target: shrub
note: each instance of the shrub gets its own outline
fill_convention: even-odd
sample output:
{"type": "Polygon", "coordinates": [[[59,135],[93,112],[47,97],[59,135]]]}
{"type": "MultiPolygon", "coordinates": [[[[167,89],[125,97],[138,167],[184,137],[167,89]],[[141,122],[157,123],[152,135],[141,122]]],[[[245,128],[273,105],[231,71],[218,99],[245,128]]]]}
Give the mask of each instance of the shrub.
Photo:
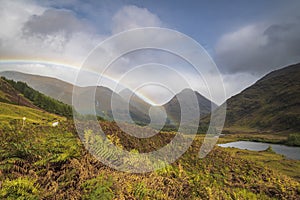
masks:
{"type": "Polygon", "coordinates": [[[300,134],[291,134],[288,136],[287,143],[289,145],[296,146],[300,146],[300,134]]]}

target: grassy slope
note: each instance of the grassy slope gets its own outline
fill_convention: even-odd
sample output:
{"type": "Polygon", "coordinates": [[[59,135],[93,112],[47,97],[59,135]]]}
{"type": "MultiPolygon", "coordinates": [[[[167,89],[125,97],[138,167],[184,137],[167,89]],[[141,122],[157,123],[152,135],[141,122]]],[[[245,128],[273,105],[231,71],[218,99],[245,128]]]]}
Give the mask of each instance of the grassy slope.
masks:
{"type": "Polygon", "coordinates": [[[26,106],[32,108],[38,108],[30,101],[21,94],[16,90],[5,80],[1,77],[0,78],[0,102],[3,102],[18,105],[26,106]]]}
{"type": "Polygon", "coordinates": [[[57,120],[61,121],[65,120],[65,118],[44,111],[26,107],[22,106],[14,105],[0,102],[0,124],[12,122],[20,124],[22,124],[23,118],[24,117],[26,117],[26,123],[45,124],[49,123],[50,122],[57,121],[57,120]]]}
{"type": "Polygon", "coordinates": [[[270,73],[236,96],[230,98],[227,102],[227,110],[226,127],[246,127],[256,129],[281,131],[283,130],[300,131],[300,106],[299,102],[300,94],[300,64],[296,64],[270,73]]]}
{"type": "MultiPolygon", "coordinates": [[[[9,85],[8,89],[4,90],[2,86],[0,89],[5,92],[8,94],[13,93],[15,93],[15,96],[21,97],[26,100],[30,102],[30,104],[33,104],[35,108],[37,108],[66,117],[72,117],[72,107],[61,102],[57,100],[47,96],[35,90],[27,85],[26,83],[22,82],[16,82],[12,80],[8,80],[3,77],[1,77],[1,81],[5,83],[5,85],[9,85]]],[[[15,100],[13,99],[8,103],[13,103],[15,104],[22,105],[24,104],[20,104],[19,100],[15,100]]],[[[29,105],[24,105],[27,106],[29,105]]]]}
{"type": "MultiPolygon", "coordinates": [[[[269,199],[273,198],[288,199],[297,199],[300,194],[300,187],[299,182],[270,167],[266,167],[252,159],[243,158],[235,153],[216,147],[204,160],[197,157],[202,138],[198,137],[189,150],[177,162],[166,168],[155,172],[143,174],[130,174],[113,170],[103,165],[86,152],[76,135],[72,122],[65,122],[56,127],[48,127],[28,125],[23,129],[13,125],[2,127],[0,131],[0,164],[0,183],[0,198],[8,198],[15,199],[20,196],[24,196],[28,199],[40,198],[53,199],[148,199],[269,199]]],[[[126,134],[119,130],[114,123],[106,122],[100,122],[107,135],[111,135],[112,141],[126,148],[132,148],[137,141],[132,138],[124,137],[126,134]]],[[[162,140],[146,141],[134,147],[140,151],[148,151],[160,146],[169,141],[173,133],[163,133],[159,136],[162,140]]]]}
{"type": "Polygon", "coordinates": [[[242,159],[248,160],[256,163],[262,166],[271,168],[283,174],[285,174],[296,179],[300,182],[300,161],[294,160],[288,160],[282,155],[277,154],[272,151],[259,151],[261,152],[256,151],[242,150],[234,148],[225,148],[224,151],[227,151],[231,153],[234,157],[238,157],[242,159]]]}
{"type": "Polygon", "coordinates": [[[26,117],[25,124],[28,123],[41,124],[45,125],[58,120],[61,121],[65,120],[65,118],[42,110],[36,106],[29,100],[12,86],[11,84],[1,77],[0,80],[0,125],[10,124],[14,124],[15,126],[22,127],[23,123],[23,117],[26,117]]]}

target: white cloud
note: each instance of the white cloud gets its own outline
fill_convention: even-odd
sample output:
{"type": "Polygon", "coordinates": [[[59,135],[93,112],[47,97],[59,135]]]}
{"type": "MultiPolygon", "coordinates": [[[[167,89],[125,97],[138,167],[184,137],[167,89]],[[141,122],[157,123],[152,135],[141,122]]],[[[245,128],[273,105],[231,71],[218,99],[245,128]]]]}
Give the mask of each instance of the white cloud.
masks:
{"type": "Polygon", "coordinates": [[[161,27],[164,25],[163,24],[159,18],[154,14],[145,8],[140,8],[136,6],[132,5],[128,5],[130,6],[125,6],[116,13],[113,18],[112,31],[113,33],[117,33],[130,29],[144,27],[161,27]]]}
{"type": "Polygon", "coordinates": [[[48,7],[41,6],[31,1],[26,2],[22,1],[1,1],[0,22],[1,27],[0,32],[0,58],[5,59],[11,59],[48,60],[59,62],[65,62],[70,64],[79,65],[86,56],[99,42],[103,40],[106,36],[97,34],[94,29],[86,20],[77,18],[73,12],[68,10],[59,10],[48,7]]]}

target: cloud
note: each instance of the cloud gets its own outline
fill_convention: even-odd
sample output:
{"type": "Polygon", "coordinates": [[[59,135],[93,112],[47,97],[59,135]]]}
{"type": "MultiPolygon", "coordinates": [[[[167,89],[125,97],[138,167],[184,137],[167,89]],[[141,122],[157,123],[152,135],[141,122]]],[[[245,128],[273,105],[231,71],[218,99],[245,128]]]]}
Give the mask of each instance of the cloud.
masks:
{"type": "Polygon", "coordinates": [[[8,38],[16,37],[21,34],[24,23],[33,15],[38,15],[44,12],[45,8],[42,7],[32,3],[31,1],[26,2],[24,1],[9,1],[1,0],[0,3],[0,22],[1,26],[0,33],[0,40],[4,40],[8,38]]]}
{"type": "Polygon", "coordinates": [[[75,14],[71,11],[69,10],[59,9],[61,10],[55,9],[48,9],[40,15],[32,15],[31,17],[26,23],[23,28],[23,31],[27,34],[33,35],[34,34],[39,34],[43,35],[48,34],[52,34],[58,32],[65,32],[66,34],[70,34],[74,32],[84,32],[93,31],[93,30],[92,26],[90,26],[87,20],[83,20],[76,18],[75,14]]]}
{"type": "Polygon", "coordinates": [[[224,34],[217,43],[215,49],[217,63],[222,66],[222,70],[228,73],[242,72],[246,72],[258,75],[260,75],[275,69],[300,61],[300,19],[295,19],[288,21],[276,21],[257,23],[251,24],[240,28],[236,31],[224,34]]]}
{"type": "Polygon", "coordinates": [[[79,65],[89,52],[100,42],[108,36],[98,34],[96,31],[85,19],[79,18],[70,10],[60,9],[56,9],[39,5],[32,1],[25,2],[21,1],[3,1],[1,5],[0,20],[1,27],[0,34],[0,58],[5,59],[13,59],[17,58],[22,59],[46,60],[59,61],[75,65],[79,65]]]}
{"type": "MultiPolygon", "coordinates": [[[[0,24],[1,24],[0,37],[0,58],[19,58],[26,59],[47,60],[62,61],[70,64],[79,65],[85,58],[91,50],[110,35],[100,33],[99,29],[91,24],[88,20],[81,17],[79,18],[74,11],[65,9],[56,9],[48,6],[38,4],[33,1],[24,2],[20,1],[1,1],[0,24]]],[[[123,7],[112,16],[112,26],[111,33],[115,33],[133,28],[148,26],[159,26],[163,24],[158,17],[146,9],[130,5],[123,7]]]]}
{"type": "MultiPolygon", "coordinates": [[[[58,9],[58,6],[54,8],[49,4],[43,4],[33,1],[0,1],[1,5],[0,10],[0,59],[18,59],[43,60],[66,63],[70,65],[74,65],[79,66],[91,50],[95,47],[102,41],[110,36],[107,31],[101,32],[102,29],[94,24],[89,20],[84,18],[78,13],[79,3],[75,1],[76,6],[71,0],[68,6],[75,6],[73,10],[67,9],[58,9]]],[[[136,66],[151,62],[155,62],[169,66],[183,75],[192,83],[191,87],[210,98],[209,92],[204,82],[199,79],[193,72],[188,70],[190,66],[178,57],[159,51],[143,50],[145,51],[137,52],[121,57],[107,72],[109,77],[115,78],[117,80],[125,73],[136,66]]],[[[111,26],[110,34],[114,34],[128,29],[144,27],[166,27],[159,17],[145,8],[140,8],[133,5],[124,5],[120,9],[111,11],[111,21],[110,28],[111,26]]],[[[170,88],[174,92],[178,92],[187,87],[174,72],[149,70],[145,68],[138,74],[134,74],[128,79],[126,84],[134,88],[137,84],[142,83],[146,80],[151,82],[151,76],[155,80],[167,81],[170,88]]],[[[76,71],[49,65],[26,64],[26,65],[17,64],[9,68],[25,72],[56,77],[73,83],[76,71]]],[[[158,34],[154,33],[152,42],[164,46],[174,46],[185,49],[192,55],[194,49],[180,45],[178,38],[171,35],[158,34]]],[[[146,86],[140,92],[152,98],[157,102],[162,102],[167,100],[172,97],[164,88],[146,86]]],[[[119,44],[112,48],[111,55],[118,55],[119,50],[126,47],[126,45],[137,44],[142,40],[143,35],[131,36],[121,47],[119,44]]],[[[258,31],[256,26],[246,28],[242,34],[246,38],[258,31]]],[[[234,40],[236,36],[232,37],[229,36],[224,38],[225,47],[228,40],[234,40]]],[[[241,88],[237,88],[225,85],[232,92],[238,91],[241,88]]],[[[115,83],[106,81],[106,86],[113,89],[115,83]]],[[[215,100],[216,103],[223,103],[222,95],[215,100]]],[[[218,78],[207,74],[207,79],[214,80],[218,78]]],[[[230,78],[228,83],[236,85],[234,78],[230,78]]],[[[91,9],[92,5],[84,8],[86,12],[91,9]]],[[[221,87],[215,86],[214,90],[218,91],[221,87]]],[[[221,48],[221,51],[225,52],[229,49],[221,48]]],[[[95,63],[100,64],[97,57],[95,63]]],[[[94,16],[96,10],[91,10],[94,16]]],[[[83,79],[87,82],[91,81],[83,79]]],[[[248,45],[252,44],[250,41],[248,45]]]]}
{"type": "Polygon", "coordinates": [[[112,23],[112,33],[117,33],[130,29],[144,27],[161,27],[164,25],[163,24],[159,18],[154,14],[145,8],[140,8],[136,6],[132,5],[127,5],[129,6],[125,6],[121,9],[113,16],[112,23]]]}

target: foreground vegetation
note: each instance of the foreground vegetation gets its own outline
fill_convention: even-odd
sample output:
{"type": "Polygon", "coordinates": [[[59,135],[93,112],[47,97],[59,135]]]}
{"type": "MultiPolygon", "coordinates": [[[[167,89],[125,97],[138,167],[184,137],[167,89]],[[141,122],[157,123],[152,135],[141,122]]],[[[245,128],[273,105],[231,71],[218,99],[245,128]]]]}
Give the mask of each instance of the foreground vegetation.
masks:
{"type": "MultiPolygon", "coordinates": [[[[272,169],[271,165],[263,165],[264,159],[257,160],[230,150],[216,147],[205,159],[198,159],[198,152],[203,138],[199,136],[187,152],[178,161],[163,169],[151,173],[139,174],[133,174],[116,171],[107,167],[93,158],[83,147],[78,137],[71,121],[62,122],[58,127],[52,127],[46,124],[37,126],[29,123],[22,127],[12,120],[9,124],[0,125],[0,199],[273,199],[298,199],[300,194],[300,185],[297,179],[284,174],[279,170],[272,169]]],[[[173,135],[172,133],[161,133],[154,140],[134,139],[124,133],[112,122],[101,121],[101,125],[111,140],[124,148],[144,152],[150,151],[169,142],[173,135]]]]}
{"type": "Polygon", "coordinates": [[[277,154],[270,148],[264,151],[254,151],[244,150],[233,148],[224,148],[223,150],[228,152],[235,157],[239,157],[239,158],[251,161],[262,166],[270,168],[295,179],[299,181],[300,181],[300,161],[298,160],[293,160],[287,159],[282,155],[277,154]]]}

